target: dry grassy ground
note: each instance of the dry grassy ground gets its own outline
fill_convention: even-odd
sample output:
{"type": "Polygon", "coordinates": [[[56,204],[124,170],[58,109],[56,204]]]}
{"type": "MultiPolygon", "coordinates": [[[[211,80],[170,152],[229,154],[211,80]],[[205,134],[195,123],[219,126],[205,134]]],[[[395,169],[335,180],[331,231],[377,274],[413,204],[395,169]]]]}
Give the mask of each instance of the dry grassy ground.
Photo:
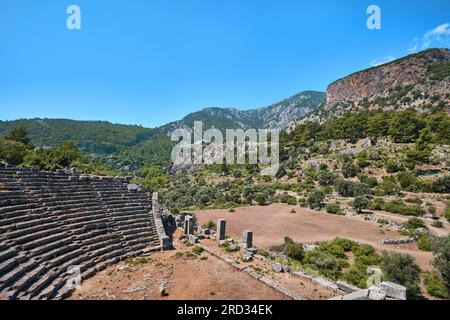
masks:
{"type": "Polygon", "coordinates": [[[431,268],[429,262],[432,258],[432,254],[418,250],[414,244],[396,246],[379,244],[381,240],[403,238],[398,232],[386,230],[382,233],[376,224],[349,217],[326,214],[283,204],[274,204],[266,207],[248,207],[236,209],[234,213],[230,213],[229,210],[208,210],[194,212],[198,215],[200,225],[212,220],[223,218],[227,220],[227,234],[234,237],[240,237],[243,230],[249,229],[254,231],[254,242],[256,246],[267,249],[272,246],[282,244],[284,236],[289,236],[300,243],[311,243],[332,240],[337,237],[343,237],[374,246],[378,251],[387,250],[408,253],[415,257],[419,265],[426,270],[431,268]],[[291,213],[292,209],[296,209],[296,213],[291,213]]]}

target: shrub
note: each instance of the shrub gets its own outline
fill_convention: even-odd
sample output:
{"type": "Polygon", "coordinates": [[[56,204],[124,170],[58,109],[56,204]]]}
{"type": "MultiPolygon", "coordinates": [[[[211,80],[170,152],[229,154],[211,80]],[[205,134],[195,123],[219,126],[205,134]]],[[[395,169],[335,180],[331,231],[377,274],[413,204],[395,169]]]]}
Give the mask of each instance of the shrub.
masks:
{"type": "Polygon", "coordinates": [[[199,246],[195,246],[192,248],[192,252],[197,255],[201,255],[204,251],[205,250],[201,247],[199,246]]]}
{"type": "Polygon", "coordinates": [[[347,282],[358,287],[363,289],[367,287],[367,282],[368,278],[367,269],[355,266],[352,266],[345,271],[343,275],[343,279],[347,282]]]}
{"type": "Polygon", "coordinates": [[[379,184],[379,188],[385,192],[385,194],[390,195],[397,195],[400,191],[397,184],[393,178],[391,177],[387,177],[382,180],[383,181],[379,184]]]}
{"type": "Polygon", "coordinates": [[[307,201],[310,208],[315,209],[321,209],[323,206],[323,202],[325,198],[325,196],[324,192],[320,191],[315,191],[308,197],[307,201]]]}
{"type": "Polygon", "coordinates": [[[421,219],[417,218],[411,218],[406,222],[405,226],[407,229],[411,229],[426,228],[426,225],[421,219]]]}
{"type": "Polygon", "coordinates": [[[340,215],[342,212],[341,208],[339,204],[328,203],[327,205],[326,203],[326,209],[327,213],[340,215]]]}
{"type": "Polygon", "coordinates": [[[450,222],[450,206],[447,206],[447,207],[444,213],[445,218],[450,222]]]}
{"type": "Polygon", "coordinates": [[[418,216],[422,214],[423,210],[418,206],[409,206],[404,203],[401,199],[395,199],[385,204],[384,209],[389,212],[402,215],[409,216],[418,216]]]}
{"type": "Polygon", "coordinates": [[[259,205],[264,206],[262,205],[267,205],[267,203],[268,199],[266,194],[264,193],[257,193],[255,196],[255,200],[258,204],[259,205]]]}
{"type": "Polygon", "coordinates": [[[400,171],[400,167],[398,163],[390,160],[386,163],[385,168],[388,174],[389,173],[395,173],[399,171],[400,171]]]}
{"type": "Polygon", "coordinates": [[[283,204],[284,203],[291,205],[296,205],[297,203],[297,199],[293,196],[285,194],[285,195],[282,196],[280,200],[283,204]]]}
{"type": "Polygon", "coordinates": [[[363,209],[367,209],[369,205],[369,200],[364,196],[357,196],[354,200],[352,204],[353,208],[357,210],[358,213],[361,213],[363,209]]]}
{"type": "Polygon", "coordinates": [[[383,252],[381,257],[383,270],[386,280],[405,286],[407,289],[407,296],[410,298],[416,297],[419,294],[420,290],[419,286],[420,282],[420,275],[421,271],[415,260],[411,255],[393,252],[383,252]]]}
{"type": "Polygon", "coordinates": [[[350,162],[345,162],[343,165],[342,169],[342,173],[345,178],[354,177],[357,175],[358,171],[358,169],[350,162]]]}
{"type": "Polygon", "coordinates": [[[417,178],[412,174],[408,172],[401,172],[397,174],[397,178],[402,188],[405,189],[413,185],[417,184],[417,178]]]}
{"type": "Polygon", "coordinates": [[[306,208],[307,206],[307,202],[305,198],[299,198],[298,201],[298,205],[303,208],[306,208]]]}
{"type": "Polygon", "coordinates": [[[321,186],[326,186],[333,185],[337,177],[334,173],[328,172],[322,172],[324,173],[320,173],[317,178],[318,181],[321,186]]]}
{"type": "Polygon", "coordinates": [[[355,194],[355,183],[352,182],[352,181],[341,179],[337,179],[335,182],[335,186],[336,190],[339,194],[340,195],[344,197],[353,197],[355,194]]]}
{"type": "Polygon", "coordinates": [[[303,260],[303,265],[317,271],[322,275],[330,279],[337,280],[341,275],[342,268],[338,261],[334,256],[330,254],[317,249],[306,253],[303,260]]]}
{"type": "Polygon", "coordinates": [[[442,222],[443,221],[438,220],[436,222],[435,220],[432,224],[433,227],[439,228],[443,228],[444,226],[442,222]]]}
{"type": "Polygon", "coordinates": [[[438,193],[450,193],[450,175],[448,175],[438,178],[432,182],[432,186],[431,187],[433,192],[438,193]]]}
{"type": "Polygon", "coordinates": [[[216,231],[217,230],[217,226],[215,222],[213,220],[209,220],[208,223],[202,226],[203,228],[207,228],[207,229],[216,231]]]}
{"type": "Polygon", "coordinates": [[[0,139],[0,159],[5,161],[9,164],[14,165],[19,165],[23,163],[26,157],[29,152],[29,147],[22,143],[11,140],[5,139],[0,139]]]}
{"type": "Polygon", "coordinates": [[[418,240],[417,242],[417,246],[420,250],[428,252],[431,251],[431,244],[430,237],[427,235],[421,235],[418,240]]]}
{"type": "Polygon", "coordinates": [[[378,255],[373,247],[367,244],[362,244],[357,246],[357,247],[353,249],[353,252],[355,256],[355,264],[357,265],[365,268],[369,266],[377,265],[381,262],[379,255],[378,255]]]}
{"type": "Polygon", "coordinates": [[[299,243],[294,242],[291,238],[287,237],[285,237],[285,241],[284,245],[283,252],[288,257],[298,261],[302,261],[304,256],[304,252],[303,245],[299,243]]]}
{"type": "Polygon", "coordinates": [[[450,234],[445,237],[433,238],[431,242],[431,247],[434,257],[432,263],[434,267],[438,270],[446,286],[447,290],[450,290],[450,234]]]}
{"type": "Polygon", "coordinates": [[[369,206],[369,209],[372,210],[376,210],[381,211],[379,210],[384,210],[385,203],[383,198],[375,198],[369,206]]]}
{"type": "Polygon", "coordinates": [[[445,299],[449,297],[448,291],[442,278],[438,272],[434,271],[426,271],[423,273],[424,283],[428,294],[434,297],[445,299]]]}

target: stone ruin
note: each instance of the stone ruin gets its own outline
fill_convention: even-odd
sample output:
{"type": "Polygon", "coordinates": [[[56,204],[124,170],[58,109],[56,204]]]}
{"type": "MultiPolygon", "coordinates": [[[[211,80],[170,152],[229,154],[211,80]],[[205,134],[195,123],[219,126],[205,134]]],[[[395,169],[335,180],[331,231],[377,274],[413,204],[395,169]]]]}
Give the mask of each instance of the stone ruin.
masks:
{"type": "Polygon", "coordinates": [[[21,169],[0,165],[0,299],[51,299],[66,298],[73,290],[73,286],[67,284],[85,279],[119,261],[170,247],[170,238],[166,235],[162,221],[163,215],[157,203],[157,198],[153,200],[154,209],[152,213],[148,195],[135,185],[130,184],[130,178],[122,177],[79,176],[76,170],[40,171],[29,169],[21,169]],[[74,279],[74,269],[79,271],[74,279]]]}

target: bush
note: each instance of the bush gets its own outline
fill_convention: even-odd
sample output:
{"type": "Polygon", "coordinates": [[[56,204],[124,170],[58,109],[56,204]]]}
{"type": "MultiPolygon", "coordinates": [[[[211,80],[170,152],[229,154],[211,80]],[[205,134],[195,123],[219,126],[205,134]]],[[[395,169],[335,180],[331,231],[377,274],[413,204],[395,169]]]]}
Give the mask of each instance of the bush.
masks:
{"type": "Polygon", "coordinates": [[[267,205],[267,203],[268,199],[266,194],[264,193],[257,193],[255,196],[255,200],[258,204],[259,205],[264,206],[262,205],[267,205]]]}
{"type": "Polygon", "coordinates": [[[303,260],[303,265],[308,268],[316,270],[322,275],[330,279],[335,280],[339,279],[341,275],[342,268],[339,263],[337,259],[332,255],[328,253],[316,249],[306,253],[303,260]]]}
{"type": "Polygon", "coordinates": [[[202,226],[203,228],[207,228],[207,229],[216,231],[217,230],[217,226],[215,222],[213,220],[209,220],[208,223],[202,226]]]}
{"type": "Polygon", "coordinates": [[[358,169],[350,162],[345,162],[343,165],[342,169],[342,173],[345,178],[354,177],[357,175],[358,171],[358,169]]]}
{"type": "Polygon", "coordinates": [[[354,200],[352,204],[353,208],[357,210],[358,213],[361,213],[363,209],[367,209],[369,205],[369,200],[364,196],[357,196],[354,200]]]}
{"type": "Polygon", "coordinates": [[[438,193],[450,193],[450,175],[448,175],[438,178],[432,182],[432,186],[431,187],[433,192],[438,193]]]}
{"type": "Polygon", "coordinates": [[[315,191],[308,197],[307,201],[310,208],[315,209],[321,209],[323,206],[323,202],[325,198],[325,196],[324,192],[320,191],[315,191]]]}
{"type": "Polygon", "coordinates": [[[431,244],[430,237],[427,235],[421,235],[418,240],[417,242],[417,246],[420,250],[428,252],[431,251],[431,244]]]}
{"type": "Polygon", "coordinates": [[[406,222],[405,227],[408,229],[414,229],[423,228],[427,228],[425,223],[420,219],[418,218],[411,218],[406,222]]]}
{"type": "Polygon", "coordinates": [[[197,255],[201,255],[204,251],[205,250],[201,247],[199,246],[195,246],[192,248],[192,252],[197,255]]]}
{"type": "Polygon", "coordinates": [[[324,173],[320,173],[317,178],[318,181],[321,186],[328,186],[333,185],[337,177],[336,175],[330,172],[322,172],[324,173]]]}
{"type": "Polygon", "coordinates": [[[405,286],[407,289],[407,294],[408,298],[413,298],[417,296],[420,292],[420,275],[421,271],[415,260],[411,255],[393,252],[383,252],[381,257],[383,270],[386,280],[405,286]]]}
{"type": "Polygon", "coordinates": [[[395,173],[399,171],[400,171],[400,167],[398,163],[390,160],[386,163],[385,168],[388,174],[389,173],[395,173]]]}
{"type": "Polygon", "coordinates": [[[438,220],[436,222],[435,220],[432,224],[433,227],[439,228],[443,228],[444,226],[442,222],[443,221],[438,220]]]}
{"type": "Polygon", "coordinates": [[[400,185],[403,189],[407,189],[409,187],[417,184],[417,180],[418,180],[414,175],[408,172],[401,172],[397,174],[397,178],[400,184],[400,185]]]}
{"type": "Polygon", "coordinates": [[[0,159],[11,165],[19,165],[23,163],[26,157],[30,151],[28,146],[22,143],[11,140],[5,139],[0,139],[0,159]]]}
{"type": "Polygon", "coordinates": [[[426,271],[423,273],[424,283],[428,294],[434,297],[445,299],[449,297],[448,291],[442,278],[438,272],[434,271],[426,271]]]}
{"type": "Polygon", "coordinates": [[[367,269],[355,266],[352,266],[345,271],[343,275],[343,279],[350,284],[351,284],[363,289],[367,287],[367,282],[368,278],[367,269]]]}
{"type": "Polygon", "coordinates": [[[336,190],[339,194],[340,195],[344,197],[353,197],[355,194],[355,183],[352,182],[352,181],[341,179],[337,179],[335,182],[335,186],[336,190]]]}
{"type": "Polygon", "coordinates": [[[297,203],[297,199],[293,196],[285,194],[285,195],[282,196],[280,200],[282,204],[283,203],[291,205],[296,205],[297,203]]]}
{"type": "Polygon", "coordinates": [[[355,256],[355,264],[362,267],[366,268],[369,266],[377,265],[381,262],[379,255],[378,255],[373,247],[367,244],[361,244],[353,249],[353,252],[355,256]]]}
{"type": "Polygon", "coordinates": [[[384,209],[389,212],[402,215],[409,216],[420,216],[423,212],[423,210],[418,206],[409,206],[404,203],[401,199],[395,199],[390,202],[385,204],[384,209]]]}
{"type": "Polygon", "coordinates": [[[450,290],[450,234],[445,237],[433,238],[431,242],[431,248],[434,256],[434,260],[432,262],[433,266],[438,270],[446,286],[447,290],[450,290]]]}
{"type": "Polygon", "coordinates": [[[450,206],[447,206],[447,207],[444,213],[445,218],[450,222],[450,206]]]}
{"type": "Polygon", "coordinates": [[[379,188],[385,192],[385,194],[390,195],[395,195],[399,194],[400,191],[398,186],[395,180],[391,177],[385,177],[379,185],[379,188]]]}
{"type": "Polygon", "coordinates": [[[342,213],[342,212],[341,208],[339,204],[328,203],[327,205],[326,203],[326,209],[327,213],[332,214],[341,215],[342,213]]]}
{"type": "Polygon", "coordinates": [[[305,198],[299,198],[298,201],[298,205],[303,208],[306,208],[307,206],[307,202],[305,198]]]}
{"type": "Polygon", "coordinates": [[[385,203],[383,198],[375,198],[369,206],[369,209],[372,210],[377,210],[379,211],[384,210],[385,207],[385,203]]]}
{"type": "Polygon", "coordinates": [[[294,242],[291,238],[287,237],[285,237],[285,241],[284,245],[283,252],[288,257],[298,261],[302,261],[304,256],[304,252],[303,245],[299,243],[294,242]]]}

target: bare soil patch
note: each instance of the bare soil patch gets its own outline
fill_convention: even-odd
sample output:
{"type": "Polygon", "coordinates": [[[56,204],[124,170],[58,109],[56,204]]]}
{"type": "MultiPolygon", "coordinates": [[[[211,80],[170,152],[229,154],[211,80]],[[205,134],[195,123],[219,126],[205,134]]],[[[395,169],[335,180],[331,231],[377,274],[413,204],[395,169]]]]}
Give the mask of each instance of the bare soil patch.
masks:
{"type": "Polygon", "coordinates": [[[385,250],[402,252],[410,254],[416,258],[419,265],[427,270],[431,268],[429,262],[432,258],[432,253],[419,251],[414,244],[397,246],[383,245],[379,242],[384,239],[398,239],[403,237],[397,231],[386,230],[382,233],[376,224],[351,217],[340,216],[317,212],[295,206],[291,206],[283,204],[274,204],[269,206],[264,206],[237,208],[233,214],[226,210],[212,210],[196,211],[200,225],[212,220],[223,218],[227,220],[227,235],[240,238],[243,230],[249,229],[254,232],[254,244],[258,247],[266,249],[282,243],[285,236],[289,236],[296,241],[303,243],[311,243],[332,240],[337,237],[344,237],[358,242],[372,245],[379,251],[385,250]],[[296,213],[291,213],[291,209],[295,209],[296,213]]]}
{"type": "Polygon", "coordinates": [[[233,268],[221,260],[207,253],[202,253],[203,260],[192,254],[192,248],[177,244],[178,250],[155,253],[144,260],[143,258],[136,259],[137,263],[123,262],[110,267],[82,283],[81,287],[76,290],[70,298],[72,300],[229,300],[233,299],[244,300],[289,300],[289,298],[246,274],[233,268]],[[161,298],[160,289],[162,285],[167,287],[168,296],[161,298]]]}

